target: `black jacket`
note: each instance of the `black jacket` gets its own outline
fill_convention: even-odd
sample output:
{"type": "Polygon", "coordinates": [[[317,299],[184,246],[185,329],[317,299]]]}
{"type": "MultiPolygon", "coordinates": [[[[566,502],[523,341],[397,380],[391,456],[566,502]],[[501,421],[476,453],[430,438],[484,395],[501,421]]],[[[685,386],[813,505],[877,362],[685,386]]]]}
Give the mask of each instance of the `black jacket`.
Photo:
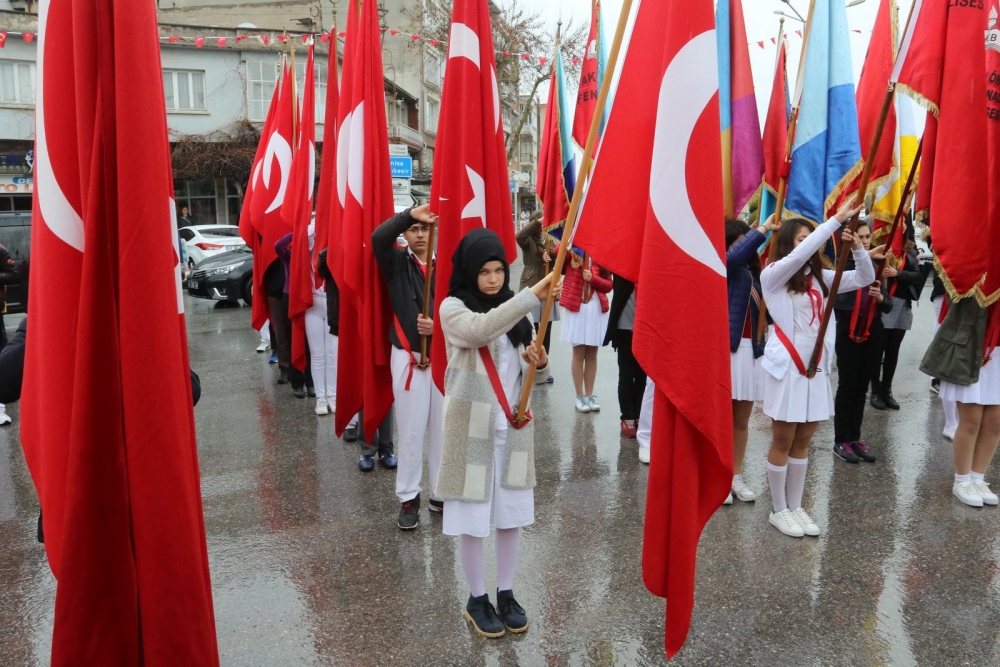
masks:
{"type": "MultiPolygon", "coordinates": [[[[409,209],[384,222],[373,233],[371,239],[373,252],[386,285],[392,309],[407,338],[411,351],[419,351],[421,338],[417,329],[417,317],[422,313],[424,294],[424,276],[416,261],[410,254],[408,249],[398,249],[395,244],[398,237],[413,225],[414,221],[409,209]]],[[[389,336],[391,344],[399,349],[403,349],[393,324],[389,336]]],[[[434,291],[434,281],[437,276],[432,276],[431,287],[431,299],[433,304],[434,291]]]]}
{"type": "Polygon", "coordinates": [[[898,271],[897,277],[888,280],[888,286],[891,291],[893,284],[898,284],[894,296],[905,300],[910,303],[913,301],[918,300],[922,283],[926,281],[926,276],[921,270],[917,255],[914,251],[907,251],[906,256],[906,264],[903,270],[898,271]]]}
{"type": "Polygon", "coordinates": [[[4,310],[5,306],[6,292],[6,286],[13,284],[19,284],[20,278],[14,260],[9,251],[0,243],[0,313],[4,310]]]}
{"type": "Polygon", "coordinates": [[[613,275],[613,291],[612,302],[609,311],[609,318],[605,338],[603,344],[605,346],[609,344],[616,350],[618,346],[618,323],[623,312],[635,289],[635,284],[617,275],[613,275]]]}
{"type": "Polygon", "coordinates": [[[0,353],[0,403],[8,404],[18,401],[20,397],[23,378],[27,318],[25,318],[18,327],[16,332],[0,353]]]}
{"type": "Polygon", "coordinates": [[[327,262],[327,249],[323,249],[318,256],[318,269],[320,274],[323,279],[327,296],[327,315],[330,334],[335,336],[339,336],[339,289],[329,269],[327,262]]]}
{"type": "MultiPolygon", "coordinates": [[[[860,289],[840,294],[836,299],[834,307],[837,312],[838,317],[842,317],[845,313],[849,315],[854,309],[856,302],[857,295],[860,289]]],[[[881,314],[892,312],[892,304],[888,298],[888,291],[883,283],[881,289],[884,299],[875,312],[875,321],[881,321],[881,314]]],[[[855,266],[853,258],[848,259],[845,271],[849,271],[854,270],[855,266]]]]}

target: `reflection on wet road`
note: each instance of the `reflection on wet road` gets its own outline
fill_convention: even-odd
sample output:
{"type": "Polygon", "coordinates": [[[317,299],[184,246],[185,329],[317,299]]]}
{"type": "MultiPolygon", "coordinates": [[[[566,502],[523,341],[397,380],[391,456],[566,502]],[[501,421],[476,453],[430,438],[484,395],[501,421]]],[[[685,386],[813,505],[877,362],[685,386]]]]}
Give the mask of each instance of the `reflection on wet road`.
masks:
{"type": "MultiPolygon", "coordinates": [[[[380,469],[364,476],[356,470],[357,448],[335,439],[332,417],[316,418],[311,401],[296,401],[289,388],[274,386],[275,369],[255,349],[258,339],[248,326],[249,311],[188,300],[192,365],[202,376],[203,398],[196,415],[220,652],[226,666],[365,665],[663,665],[663,601],[649,595],[642,586],[640,556],[647,469],[638,462],[635,442],[618,439],[615,354],[602,349],[597,391],[606,409],[594,416],[573,411],[567,346],[556,343],[553,355],[556,384],[538,389],[535,401],[538,483],[536,524],[524,531],[516,590],[532,624],[526,635],[487,641],[472,634],[459,614],[468,594],[452,540],[440,534],[439,518],[422,509],[420,529],[405,534],[395,528],[394,474],[380,469]]],[[[675,665],[1000,665],[999,510],[965,508],[951,498],[951,449],[940,435],[943,424],[937,401],[916,366],[930,338],[932,309],[923,303],[904,345],[894,394],[904,407],[899,413],[869,411],[864,435],[880,457],[878,464],[849,466],[831,456],[832,423],[822,426],[813,444],[805,504],[824,532],[819,539],[792,540],[769,527],[764,458],[769,441],[769,423],[757,410],[752,421],[745,478],[761,500],[719,509],[700,545],[695,610],[690,638],[675,665]]],[[[0,664],[11,666],[48,664],[55,585],[35,536],[37,500],[19,447],[17,407],[9,407],[16,424],[0,432],[0,664]]],[[[488,562],[488,587],[495,568],[488,562]]]]}

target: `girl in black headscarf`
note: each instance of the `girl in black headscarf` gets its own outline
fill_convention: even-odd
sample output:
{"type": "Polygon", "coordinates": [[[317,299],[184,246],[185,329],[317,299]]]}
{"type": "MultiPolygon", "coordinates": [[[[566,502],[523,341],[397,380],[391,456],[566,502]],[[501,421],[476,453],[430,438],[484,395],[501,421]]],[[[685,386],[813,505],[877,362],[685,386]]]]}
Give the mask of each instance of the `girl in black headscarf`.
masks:
{"type": "Polygon", "coordinates": [[[544,348],[532,342],[534,328],[526,317],[548,292],[552,274],[547,275],[533,287],[516,294],[509,287],[510,278],[505,249],[498,236],[490,230],[476,229],[465,235],[455,252],[448,296],[442,303],[438,316],[445,337],[448,363],[445,385],[444,433],[441,464],[434,496],[444,500],[443,533],[459,537],[460,556],[471,593],[464,615],[478,633],[489,638],[527,631],[528,622],[524,611],[514,598],[512,587],[517,563],[519,530],[534,521],[533,488],[535,484],[533,427],[530,421],[519,423],[515,420],[524,376],[522,362],[537,363],[540,374],[545,372],[548,361],[544,348]],[[485,584],[483,541],[490,533],[491,523],[496,529],[497,609],[490,603],[485,584]]]}

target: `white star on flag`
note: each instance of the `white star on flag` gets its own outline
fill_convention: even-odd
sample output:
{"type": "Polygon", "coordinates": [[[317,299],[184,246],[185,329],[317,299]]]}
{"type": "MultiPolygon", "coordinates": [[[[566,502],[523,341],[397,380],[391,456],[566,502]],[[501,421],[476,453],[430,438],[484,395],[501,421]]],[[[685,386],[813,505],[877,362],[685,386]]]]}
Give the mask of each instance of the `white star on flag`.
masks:
{"type": "Polygon", "coordinates": [[[464,208],[461,215],[462,219],[471,218],[479,218],[483,227],[486,227],[486,207],[485,184],[483,177],[466,164],[466,169],[473,192],[473,196],[471,200],[464,208]]]}

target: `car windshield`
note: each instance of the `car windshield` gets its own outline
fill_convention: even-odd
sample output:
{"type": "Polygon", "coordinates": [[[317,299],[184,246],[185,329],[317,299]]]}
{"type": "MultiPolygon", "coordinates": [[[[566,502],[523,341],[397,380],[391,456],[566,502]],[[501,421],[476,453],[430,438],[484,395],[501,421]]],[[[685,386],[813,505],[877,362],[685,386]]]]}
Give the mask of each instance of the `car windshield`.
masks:
{"type": "Polygon", "coordinates": [[[215,228],[200,229],[199,232],[204,236],[229,237],[239,237],[239,230],[235,227],[217,227],[215,228]]]}

